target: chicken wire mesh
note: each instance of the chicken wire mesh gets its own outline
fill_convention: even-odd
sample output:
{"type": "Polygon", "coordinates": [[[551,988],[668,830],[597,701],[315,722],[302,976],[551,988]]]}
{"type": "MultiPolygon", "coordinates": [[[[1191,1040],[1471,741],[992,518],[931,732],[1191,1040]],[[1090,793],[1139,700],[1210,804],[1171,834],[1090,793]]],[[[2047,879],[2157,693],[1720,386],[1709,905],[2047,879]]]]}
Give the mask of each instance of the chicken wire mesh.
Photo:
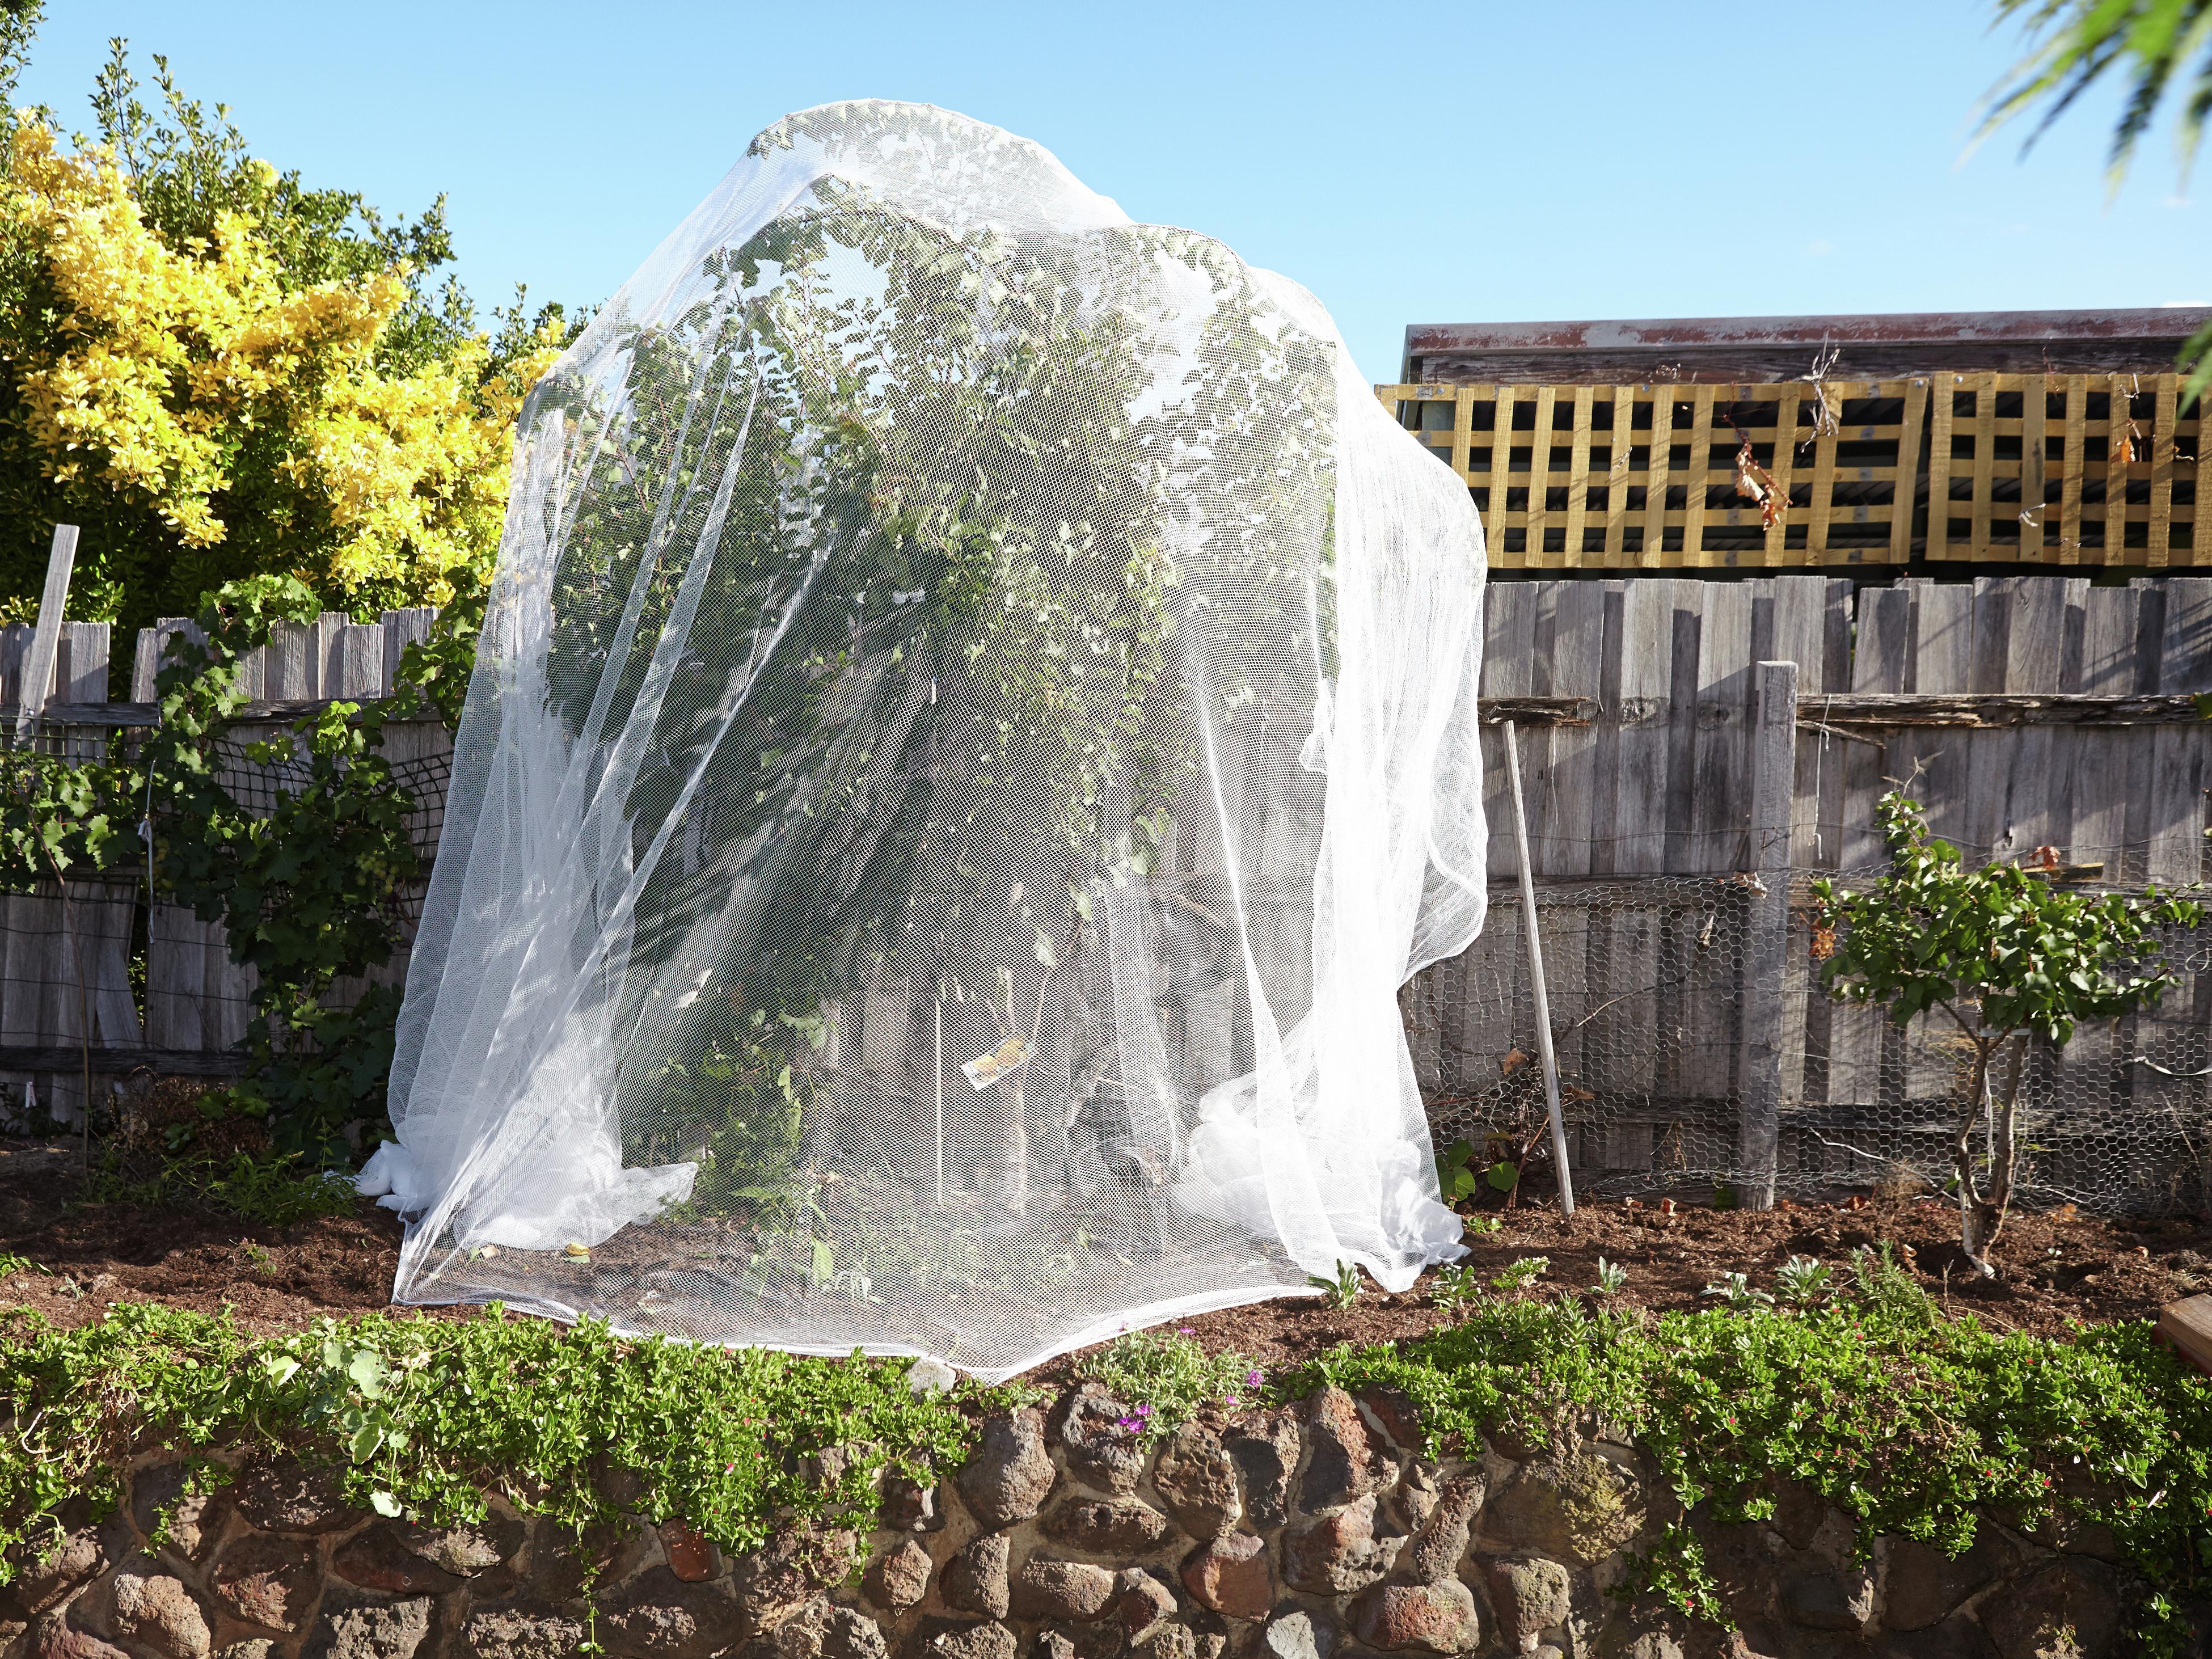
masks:
{"type": "Polygon", "coordinates": [[[1482,577],[1480,527],[1465,494],[1382,412],[1312,297],[1191,233],[1134,223],[1025,140],[923,106],[853,103],[780,123],[599,316],[526,410],[500,569],[459,734],[443,841],[413,957],[390,1097],[397,1134],[362,1176],[410,1224],[394,1295],[410,1303],[483,1299],[708,1340],[932,1353],[994,1376],[1131,1324],[1290,1291],[1349,1260],[1397,1287],[1456,1249],[1393,998],[1409,970],[1460,949],[1480,927],[1485,846],[1474,703],[1482,577]]]}
{"type": "MultiPolygon", "coordinates": [[[[1739,1151],[1751,1059],[1751,947],[1761,877],[1735,873],[1547,882],[1536,890],[1537,915],[1577,1196],[1764,1184],[1739,1151]]],[[[2212,1207],[2212,929],[2165,931],[2165,965],[2179,981],[2154,1007],[2116,1023],[2081,1027],[2063,1051],[2038,1038],[2027,1047],[2020,1097],[2021,1201],[2143,1214],[2212,1207]]],[[[1970,1104],[1970,1049],[1948,1018],[1932,1012],[1900,1031],[1877,1010],[1832,1002],[1820,988],[1809,883],[1820,875],[1856,887],[1882,873],[1875,868],[1797,872],[1792,878],[1780,1007],[1778,1190],[1802,1196],[1873,1189],[1889,1194],[1942,1192],[1952,1180],[1952,1146],[1970,1104]]],[[[1532,1189],[1553,1184],[1540,1128],[1547,1113],[1519,892],[1497,887],[1483,937],[1462,957],[1430,969],[1406,988],[1402,1003],[1438,1146],[1462,1139],[1492,1159],[1534,1145],[1532,1189]]],[[[2120,890],[2095,883],[2069,882],[2069,891],[2120,890]]]]}

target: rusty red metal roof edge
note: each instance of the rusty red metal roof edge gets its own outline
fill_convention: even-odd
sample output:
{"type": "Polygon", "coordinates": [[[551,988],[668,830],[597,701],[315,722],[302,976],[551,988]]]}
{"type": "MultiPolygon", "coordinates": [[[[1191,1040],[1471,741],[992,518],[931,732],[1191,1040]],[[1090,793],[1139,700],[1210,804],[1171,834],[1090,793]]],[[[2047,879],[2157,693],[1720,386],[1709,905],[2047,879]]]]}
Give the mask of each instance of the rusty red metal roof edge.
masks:
{"type": "Polygon", "coordinates": [[[1406,331],[1407,356],[1448,352],[1492,350],[1572,352],[1646,349],[1661,350],[1704,346],[1818,347],[1823,343],[2032,342],[2040,340],[2184,340],[2212,319],[2212,307],[2175,307],[2007,312],[1983,312],[1413,325],[1406,331]]]}

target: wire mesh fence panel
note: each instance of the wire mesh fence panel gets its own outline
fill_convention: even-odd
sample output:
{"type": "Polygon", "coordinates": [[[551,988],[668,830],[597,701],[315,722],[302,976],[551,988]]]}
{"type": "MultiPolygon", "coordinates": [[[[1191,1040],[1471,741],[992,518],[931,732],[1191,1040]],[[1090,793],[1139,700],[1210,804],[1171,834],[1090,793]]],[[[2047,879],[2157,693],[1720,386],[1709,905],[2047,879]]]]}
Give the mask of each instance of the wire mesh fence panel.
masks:
{"type": "MultiPolygon", "coordinates": [[[[1752,904],[1765,890],[1755,876],[1732,875],[1547,884],[1536,899],[1577,1194],[1756,1186],[1765,1175],[1740,1157],[1752,904]],[[1646,941],[1638,951],[1608,951],[1601,975],[1553,973],[1591,934],[1646,941]]],[[[2212,927],[2162,934],[2166,965],[2179,981],[2154,1006],[2126,1020],[2081,1027],[2063,1049],[2036,1038],[2021,1045],[2021,1193],[2027,1202],[2069,1202],[2118,1213],[2196,1210],[2212,1203],[2212,927]]],[[[1818,982],[1819,939],[1811,923],[1809,876],[1794,889],[1785,965],[1778,1188],[1785,1193],[1941,1192],[1951,1182],[1954,1142],[1969,1123],[1974,1154],[1985,1154],[1989,1133],[1971,1086],[1972,1050],[1949,1015],[1931,1012],[1900,1031],[1876,1008],[1832,1003],[1818,982]]],[[[1402,1000],[1414,1047],[1433,1050],[1430,1116],[1437,1145],[1529,1144],[1546,1112],[1517,894],[1495,888],[1488,927],[1477,948],[1417,979],[1402,1000]]],[[[1837,872],[1844,886],[1869,883],[1880,868],[1837,872]]],[[[2095,883],[2069,882],[2074,891],[2111,890],[2095,883]]]]}

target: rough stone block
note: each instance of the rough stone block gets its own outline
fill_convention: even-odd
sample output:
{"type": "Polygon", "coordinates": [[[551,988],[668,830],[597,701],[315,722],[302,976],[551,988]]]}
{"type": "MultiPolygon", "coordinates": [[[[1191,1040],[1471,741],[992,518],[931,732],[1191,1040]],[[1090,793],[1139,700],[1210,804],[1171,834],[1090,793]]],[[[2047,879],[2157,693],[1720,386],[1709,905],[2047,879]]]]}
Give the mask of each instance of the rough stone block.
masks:
{"type": "Polygon", "coordinates": [[[1332,1387],[1322,1390],[1305,1404],[1304,1425],[1310,1449],[1307,1464],[1299,1483],[1298,1503],[1307,1513],[1317,1513],[1355,1500],[1372,1491],[1376,1484],[1376,1453],[1357,1403],[1344,1390],[1332,1387]]]}
{"type": "Polygon", "coordinates": [[[1644,1506],[1639,1481],[1632,1474],[1593,1452],[1565,1452],[1524,1465],[1518,1477],[1487,1503],[1483,1528],[1514,1551],[1591,1565],[1633,1541],[1643,1524],[1644,1506]]]}
{"type": "Polygon", "coordinates": [[[521,1521],[512,1516],[493,1509],[477,1524],[430,1529],[403,1522],[395,1528],[395,1534],[403,1547],[446,1572],[462,1578],[474,1577],[507,1561],[520,1548],[526,1533],[521,1521]]]}
{"type": "Polygon", "coordinates": [[[1204,1425],[1193,1420],[1182,1425],[1166,1441],[1154,1468],[1154,1484],[1176,1522],[1195,1539],[1207,1540],[1234,1525],[1242,1510],[1235,1465],[1218,1435],[1204,1425]]]}
{"type": "Polygon", "coordinates": [[[888,1650],[879,1626],[867,1615],[817,1596],[780,1621],[754,1647],[763,1659],[884,1659],[888,1650]]]}
{"type": "Polygon", "coordinates": [[[1496,1557],[1484,1562],[1484,1576],[1492,1610],[1500,1623],[1500,1637],[1510,1650],[1531,1655],[1540,1647],[1542,1632],[1565,1622],[1571,1608],[1571,1579],[1568,1569],[1562,1564],[1539,1557],[1496,1557]]]}
{"type": "Polygon", "coordinates": [[[381,1523],[364,1528],[340,1545],[332,1556],[332,1571],[337,1577],[356,1587],[397,1595],[447,1593],[464,1582],[404,1547],[389,1525],[381,1523]]]}
{"type": "Polygon", "coordinates": [[[1176,1613],[1177,1603],[1173,1590],[1152,1572],[1141,1568],[1129,1568],[1115,1574],[1115,1589],[1108,1607],[1108,1617],[1133,1640],[1176,1613]]]}
{"type": "Polygon", "coordinates": [[[185,1467],[174,1462],[154,1465],[133,1474],[131,1489],[131,1510],[133,1522],[150,1546],[157,1530],[164,1535],[160,1548],[190,1564],[201,1564],[211,1550],[221,1530],[223,1492],[188,1492],[185,1467]]]}
{"type": "Polygon", "coordinates": [[[1264,1530],[1282,1526],[1287,1521],[1291,1480],[1301,1456],[1301,1439],[1296,1419],[1286,1407],[1278,1411],[1247,1413],[1234,1421],[1224,1437],[1224,1444],[1243,1478],[1245,1504],[1252,1523],[1264,1530]]]}
{"type": "Polygon", "coordinates": [[[1133,1414],[1097,1382],[1085,1382],[1065,1401],[1060,1412],[1057,1435],[1069,1471],[1075,1480],[1096,1491],[1111,1494],[1133,1492],[1141,1476],[1145,1460],[1142,1432],[1121,1426],[1133,1414]]]}
{"type": "Polygon", "coordinates": [[[958,1487],[970,1511],[985,1528],[995,1530],[1036,1515],[1057,1474],[1044,1443],[1045,1414],[1031,1407],[987,1419],[978,1445],[957,1475],[958,1487]]]}
{"type": "Polygon", "coordinates": [[[389,1601],[330,1589],[324,1595],[315,1625],[301,1650],[301,1659],[410,1659],[430,1645],[435,1618],[435,1603],[428,1595],[389,1601]]]}
{"type": "Polygon", "coordinates": [[[871,1564],[864,1583],[870,1600],[896,1614],[921,1601],[927,1594],[933,1567],[929,1552],[917,1541],[909,1538],[871,1564]]]}
{"type": "Polygon", "coordinates": [[[327,1467],[310,1468],[287,1455],[259,1458],[248,1464],[228,1490],[231,1507],[248,1525],[264,1531],[314,1535],[340,1530],[357,1523],[363,1516],[345,1502],[340,1472],[327,1467]]]}
{"type": "Polygon", "coordinates": [[[735,1644],[733,1637],[740,1623],[738,1608],[720,1587],[685,1583],[661,1566],[648,1571],[602,1608],[598,1626],[601,1639],[611,1653],[643,1659],[708,1659],[735,1644]]]}
{"type": "Polygon", "coordinates": [[[757,1624],[768,1624],[786,1609],[798,1606],[823,1589],[844,1577],[851,1565],[856,1542],[853,1533],[801,1529],[781,1533],[763,1547],[737,1561],[732,1577],[732,1589],[747,1614],[757,1624]]]}
{"type": "Polygon", "coordinates": [[[1120,1556],[1143,1555],[1158,1547],[1169,1531],[1166,1518],[1150,1505],[1134,1498],[1121,1497],[1099,1499],[1070,1498],[1047,1512],[1040,1528],[1048,1538],[1091,1553],[1120,1556]]]}
{"type": "Polygon", "coordinates": [[[1351,1625],[1354,1634],[1366,1644],[1389,1650],[1413,1650],[1439,1654],[1462,1654],[1476,1647],[1481,1636],[1478,1613],[1473,1593],[1464,1583],[1454,1578],[1434,1585],[1376,1584],[1361,1594],[1351,1606],[1351,1625]]]}
{"type": "Polygon", "coordinates": [[[1875,1585],[1872,1574],[1862,1569],[1850,1571],[1798,1571],[1787,1576],[1781,1583],[1780,1604],[1784,1617],[1801,1628],[1831,1631],[1863,1632],[1874,1620],[1875,1585]]]}
{"type": "Polygon", "coordinates": [[[1339,1632],[1326,1622],[1317,1622],[1304,1610],[1282,1613],[1269,1620],[1248,1650],[1248,1659],[1329,1659],[1339,1644],[1339,1632]]]}
{"type": "Polygon", "coordinates": [[[718,1576],[721,1567],[720,1553],[707,1536],[684,1521],[672,1518],[661,1522],[656,1530],[667,1566],[677,1577],[689,1583],[706,1582],[718,1576]]]}
{"type": "Polygon", "coordinates": [[[110,1582],[112,1633],[125,1641],[156,1651],[169,1659],[209,1659],[213,1644],[208,1620],[191,1591],[179,1579],[155,1571],[141,1557],[139,1563],[120,1568],[110,1582]]]}
{"type": "Polygon", "coordinates": [[[1249,1621],[1265,1620],[1274,1608],[1274,1584],[1265,1539],[1251,1533],[1237,1532],[1221,1534],[1192,1553],[1182,1565],[1182,1583],[1202,1606],[1225,1617],[1249,1621]]]}
{"type": "Polygon", "coordinates": [[[940,1577],[940,1592],[947,1606],[992,1620],[1006,1618],[1010,1609],[1010,1540],[1003,1532],[980,1535],[962,1547],[946,1563],[940,1577]]]}
{"type": "Polygon", "coordinates": [[[1330,1516],[1292,1527],[1284,1534],[1285,1576],[1292,1586],[1316,1595],[1345,1595],[1361,1589],[1382,1577],[1390,1560],[1375,1537],[1376,1499],[1370,1494],[1330,1516]]]}
{"type": "Polygon", "coordinates": [[[209,1586],[216,1601],[242,1622],[286,1634],[296,1633],[302,1626],[318,1592],[319,1565],[315,1547],[308,1541],[264,1534],[244,1534],[222,1549],[209,1577],[209,1586]]]}
{"type": "Polygon", "coordinates": [[[587,1633],[582,1620],[549,1608],[522,1604],[479,1607],[472,1610],[459,1635],[459,1649],[465,1659],[568,1659],[580,1650],[587,1633]]]}
{"type": "Polygon", "coordinates": [[[1401,1582],[1425,1583],[1437,1582],[1454,1574],[1468,1552],[1474,1517],[1486,1495],[1486,1479],[1477,1470],[1447,1475],[1437,1483],[1436,1500],[1413,1538],[1399,1553],[1392,1571],[1401,1582]]]}
{"type": "Polygon", "coordinates": [[[2019,1550],[1993,1526],[1979,1526],[1975,1543],[1955,1559],[1918,1540],[1893,1538],[1884,1541],[1881,1568],[1882,1625],[1891,1632],[1912,1632],[1936,1626],[1976,1591],[2015,1566],[2019,1550]]]}
{"type": "Polygon", "coordinates": [[[1982,1610],[1983,1621],[2002,1659],[2098,1659],[2112,1651],[2120,1610],[2110,1573],[2100,1564],[2075,1557],[2054,1560],[2011,1585],[1982,1610]]]}
{"type": "Polygon", "coordinates": [[[1028,1620],[1094,1620],[1103,1617],[1115,1589],[1114,1575],[1108,1569],[1096,1565],[1030,1555],[1014,1573],[1012,1584],[1012,1607],[1016,1617],[1028,1620]]]}
{"type": "Polygon", "coordinates": [[[912,1659],[1017,1659],[1018,1646],[1014,1632],[1005,1625],[995,1620],[965,1622],[933,1618],[924,1620],[908,1648],[912,1659]]]}

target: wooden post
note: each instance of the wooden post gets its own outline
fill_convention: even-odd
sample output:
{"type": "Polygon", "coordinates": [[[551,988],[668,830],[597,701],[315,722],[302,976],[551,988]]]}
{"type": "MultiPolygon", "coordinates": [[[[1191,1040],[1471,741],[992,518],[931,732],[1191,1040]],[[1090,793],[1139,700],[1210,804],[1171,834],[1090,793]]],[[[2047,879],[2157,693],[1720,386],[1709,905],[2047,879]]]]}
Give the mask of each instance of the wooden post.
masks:
{"type": "Polygon", "coordinates": [[[1571,1217],[1575,1209],[1571,1176],[1564,1128],[1558,1070],[1554,1052],[1533,881],[1515,726],[1510,720],[1502,725],[1514,819],[1518,866],[1539,1054],[1546,1091],[1552,1145],[1563,1213],[1571,1217]]]}
{"type": "Polygon", "coordinates": [[[56,524],[50,550],[50,557],[36,629],[20,696],[16,732],[18,742],[36,736],[41,712],[50,699],[79,530],[75,525],[56,524]]]}
{"type": "Polygon", "coordinates": [[[1744,1073],[1740,1084],[1740,1164],[1745,1181],[1744,1201],[1750,1208],[1770,1209],[1775,1201],[1783,1053],[1783,1026],[1791,856],[1790,845],[1798,672],[1796,663],[1766,661],[1755,667],[1757,728],[1753,735],[1753,850],[1759,885],[1751,902],[1744,987],[1745,1030],[1744,1073]]]}
{"type": "Polygon", "coordinates": [[[934,1169],[937,1206],[941,1210],[944,1205],[944,1078],[942,988],[940,983],[934,1007],[934,1169]]]}

